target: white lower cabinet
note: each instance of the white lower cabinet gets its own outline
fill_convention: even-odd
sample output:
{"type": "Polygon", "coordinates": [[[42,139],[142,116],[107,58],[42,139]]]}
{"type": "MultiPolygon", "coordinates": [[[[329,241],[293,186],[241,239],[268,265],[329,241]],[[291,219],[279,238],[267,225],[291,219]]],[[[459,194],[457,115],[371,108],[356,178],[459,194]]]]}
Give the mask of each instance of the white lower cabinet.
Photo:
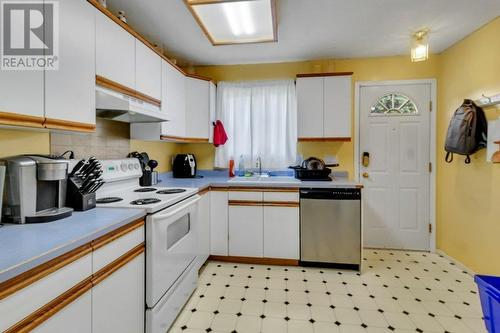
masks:
{"type": "Polygon", "coordinates": [[[229,205],[229,255],[232,256],[259,257],[263,257],[263,206],[243,206],[229,205]]]}
{"type": "Polygon", "coordinates": [[[106,278],[101,282],[92,288],[92,333],[106,333],[110,332],[131,333],[135,333],[144,332],[145,294],[145,261],[144,252],[106,278]]]}
{"type": "Polygon", "coordinates": [[[93,332],[92,327],[92,300],[91,291],[89,290],[78,298],[51,317],[33,330],[34,333],[50,333],[61,332],[84,333],[89,333],[93,332]]]}
{"type": "Polygon", "coordinates": [[[210,193],[210,254],[213,255],[228,256],[228,191],[212,190],[210,193]]]}
{"type": "Polygon", "coordinates": [[[211,193],[207,192],[201,196],[201,198],[198,204],[198,223],[197,230],[199,249],[199,258],[200,256],[199,264],[200,266],[205,262],[208,257],[210,253],[210,194],[211,193]]]}
{"type": "Polygon", "coordinates": [[[299,259],[299,207],[271,206],[264,208],[264,257],[272,258],[295,259],[299,259]]]}

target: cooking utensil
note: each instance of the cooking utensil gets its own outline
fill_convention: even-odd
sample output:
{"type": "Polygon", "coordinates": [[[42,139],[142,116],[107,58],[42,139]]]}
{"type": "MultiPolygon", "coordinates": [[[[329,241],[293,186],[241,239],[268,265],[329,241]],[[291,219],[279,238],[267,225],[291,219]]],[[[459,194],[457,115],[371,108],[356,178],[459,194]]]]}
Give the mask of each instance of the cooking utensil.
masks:
{"type": "Polygon", "coordinates": [[[73,176],[76,173],[85,165],[85,159],[81,159],[74,167],[70,174],[69,173],[69,177],[73,176]]]}

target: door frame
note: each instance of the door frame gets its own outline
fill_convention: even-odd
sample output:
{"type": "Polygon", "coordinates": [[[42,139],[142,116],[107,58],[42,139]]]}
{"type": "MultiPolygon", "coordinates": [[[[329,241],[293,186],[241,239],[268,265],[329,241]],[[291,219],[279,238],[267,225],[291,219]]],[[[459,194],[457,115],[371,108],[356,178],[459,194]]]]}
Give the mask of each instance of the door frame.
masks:
{"type": "Polygon", "coordinates": [[[355,96],[354,105],[355,109],[354,116],[354,138],[355,142],[354,147],[354,177],[355,181],[360,182],[359,172],[360,168],[360,109],[361,87],[379,86],[396,85],[429,84],[431,88],[431,98],[430,133],[431,133],[429,150],[432,169],[430,173],[430,194],[429,198],[430,202],[429,210],[430,216],[430,224],[432,229],[429,238],[429,252],[436,252],[436,173],[437,169],[436,162],[436,145],[437,141],[436,136],[437,106],[436,99],[437,94],[436,87],[436,79],[418,79],[414,80],[395,80],[373,81],[359,81],[355,82],[355,96]]]}

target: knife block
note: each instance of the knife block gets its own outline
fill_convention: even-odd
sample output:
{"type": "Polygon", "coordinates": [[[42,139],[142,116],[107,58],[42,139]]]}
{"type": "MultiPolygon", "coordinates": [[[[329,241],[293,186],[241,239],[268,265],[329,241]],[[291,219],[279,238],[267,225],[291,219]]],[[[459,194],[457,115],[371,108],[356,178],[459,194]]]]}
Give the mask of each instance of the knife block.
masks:
{"type": "Polygon", "coordinates": [[[67,187],[66,206],[73,208],[76,211],[85,211],[96,207],[96,194],[94,193],[82,194],[80,191],[81,185],[80,181],[72,177],[68,178],[67,187]]]}

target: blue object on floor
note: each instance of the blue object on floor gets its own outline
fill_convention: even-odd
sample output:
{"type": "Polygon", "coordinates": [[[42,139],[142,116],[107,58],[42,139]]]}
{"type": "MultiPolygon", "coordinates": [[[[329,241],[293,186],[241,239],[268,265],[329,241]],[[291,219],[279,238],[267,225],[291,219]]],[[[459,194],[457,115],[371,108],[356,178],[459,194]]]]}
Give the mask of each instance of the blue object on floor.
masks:
{"type": "Polygon", "coordinates": [[[479,288],[480,298],[486,327],[489,333],[500,333],[500,277],[495,276],[475,275],[475,281],[479,288]]]}

